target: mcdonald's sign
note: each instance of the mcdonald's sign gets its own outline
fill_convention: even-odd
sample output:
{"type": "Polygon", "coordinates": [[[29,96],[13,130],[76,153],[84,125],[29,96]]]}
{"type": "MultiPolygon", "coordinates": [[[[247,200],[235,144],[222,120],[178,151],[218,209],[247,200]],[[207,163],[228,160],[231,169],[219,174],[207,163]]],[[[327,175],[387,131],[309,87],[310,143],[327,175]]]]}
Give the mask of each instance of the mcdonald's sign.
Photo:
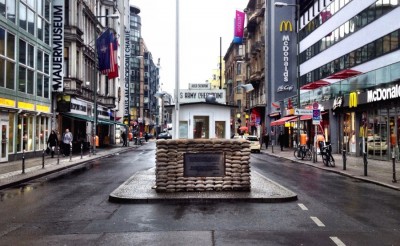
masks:
{"type": "Polygon", "coordinates": [[[357,92],[351,92],[349,96],[349,108],[356,107],[357,107],[358,103],[358,96],[357,92]]]}
{"type": "Polygon", "coordinates": [[[292,32],[293,30],[293,26],[291,21],[287,20],[282,20],[280,24],[280,29],[279,27],[280,32],[284,31],[288,31],[292,32]]]}

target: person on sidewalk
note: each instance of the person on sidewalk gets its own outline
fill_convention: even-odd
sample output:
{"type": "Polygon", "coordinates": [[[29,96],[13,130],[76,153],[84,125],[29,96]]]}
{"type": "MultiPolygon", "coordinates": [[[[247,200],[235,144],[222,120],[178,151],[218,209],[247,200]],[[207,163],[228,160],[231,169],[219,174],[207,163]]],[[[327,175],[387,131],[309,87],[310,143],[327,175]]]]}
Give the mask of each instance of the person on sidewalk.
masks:
{"type": "Polygon", "coordinates": [[[267,131],[263,137],[263,142],[265,143],[266,149],[268,149],[269,141],[269,134],[267,131]]]}
{"type": "Polygon", "coordinates": [[[127,146],[127,135],[125,131],[123,131],[121,135],[121,137],[123,141],[123,147],[127,146]]]}
{"type": "Polygon", "coordinates": [[[69,130],[68,127],[65,131],[63,138],[63,144],[64,146],[63,155],[66,156],[70,155],[70,148],[72,144],[73,139],[73,135],[72,134],[69,130]]]}
{"type": "Polygon", "coordinates": [[[278,141],[280,145],[281,151],[283,151],[284,144],[284,140],[285,141],[283,132],[281,131],[278,137],[278,141]]]}
{"type": "Polygon", "coordinates": [[[47,143],[50,148],[51,154],[51,158],[54,158],[55,149],[58,144],[58,138],[56,133],[53,129],[51,132],[51,133],[48,138],[47,143]]]}

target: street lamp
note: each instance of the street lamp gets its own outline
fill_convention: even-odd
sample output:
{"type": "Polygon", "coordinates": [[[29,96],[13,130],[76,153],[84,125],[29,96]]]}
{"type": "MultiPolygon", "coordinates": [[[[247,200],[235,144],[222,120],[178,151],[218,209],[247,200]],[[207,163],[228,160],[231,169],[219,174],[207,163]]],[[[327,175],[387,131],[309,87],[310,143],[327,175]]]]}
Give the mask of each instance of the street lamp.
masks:
{"type": "MultiPolygon", "coordinates": [[[[300,5],[298,4],[290,4],[283,2],[276,2],[273,4],[277,7],[286,7],[288,6],[295,7],[296,12],[295,19],[296,42],[297,56],[296,62],[297,72],[297,77],[296,81],[297,87],[297,108],[301,108],[300,95],[300,43],[299,34],[300,20],[300,5]]],[[[297,120],[297,145],[299,144],[300,140],[300,117],[298,117],[297,120]]]]}
{"type": "MultiPolygon", "coordinates": [[[[96,48],[97,36],[96,30],[97,24],[97,22],[95,21],[95,22],[93,30],[94,34],[93,36],[95,43],[94,48],[94,52],[95,60],[94,58],[95,65],[93,71],[93,77],[94,83],[93,88],[93,97],[94,103],[93,101],[94,109],[94,121],[92,125],[92,137],[93,155],[97,154],[96,153],[96,142],[95,142],[97,134],[97,124],[98,120],[97,113],[98,115],[97,108],[97,73],[98,61],[96,48]]],[[[112,15],[98,16],[93,16],[96,18],[95,20],[99,18],[110,18],[115,19],[119,18],[119,14],[110,14],[112,15]]]]}

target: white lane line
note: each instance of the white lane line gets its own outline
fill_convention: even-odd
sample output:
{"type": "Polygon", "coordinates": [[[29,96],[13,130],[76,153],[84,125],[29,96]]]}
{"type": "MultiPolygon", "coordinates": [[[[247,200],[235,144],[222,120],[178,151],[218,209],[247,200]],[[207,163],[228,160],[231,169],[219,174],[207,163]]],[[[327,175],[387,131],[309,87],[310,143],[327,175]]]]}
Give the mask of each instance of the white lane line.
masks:
{"type": "Polygon", "coordinates": [[[300,203],[297,205],[303,210],[308,210],[308,209],[304,204],[300,203]]]}
{"type": "Polygon", "coordinates": [[[320,227],[325,227],[325,225],[316,217],[311,217],[313,216],[309,217],[320,227]]]}
{"type": "Polygon", "coordinates": [[[337,237],[330,237],[331,240],[338,246],[345,246],[345,244],[337,237]]]}

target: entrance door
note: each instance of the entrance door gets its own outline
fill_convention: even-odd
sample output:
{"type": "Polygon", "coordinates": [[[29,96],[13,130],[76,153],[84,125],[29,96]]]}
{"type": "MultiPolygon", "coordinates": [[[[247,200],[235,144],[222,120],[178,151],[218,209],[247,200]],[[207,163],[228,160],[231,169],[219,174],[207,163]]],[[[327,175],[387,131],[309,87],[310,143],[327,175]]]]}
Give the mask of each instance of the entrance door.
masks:
{"type": "Polygon", "coordinates": [[[0,162],[7,162],[8,160],[8,137],[7,139],[8,133],[8,122],[5,122],[1,121],[0,124],[0,143],[1,141],[0,148],[0,162]]]}

